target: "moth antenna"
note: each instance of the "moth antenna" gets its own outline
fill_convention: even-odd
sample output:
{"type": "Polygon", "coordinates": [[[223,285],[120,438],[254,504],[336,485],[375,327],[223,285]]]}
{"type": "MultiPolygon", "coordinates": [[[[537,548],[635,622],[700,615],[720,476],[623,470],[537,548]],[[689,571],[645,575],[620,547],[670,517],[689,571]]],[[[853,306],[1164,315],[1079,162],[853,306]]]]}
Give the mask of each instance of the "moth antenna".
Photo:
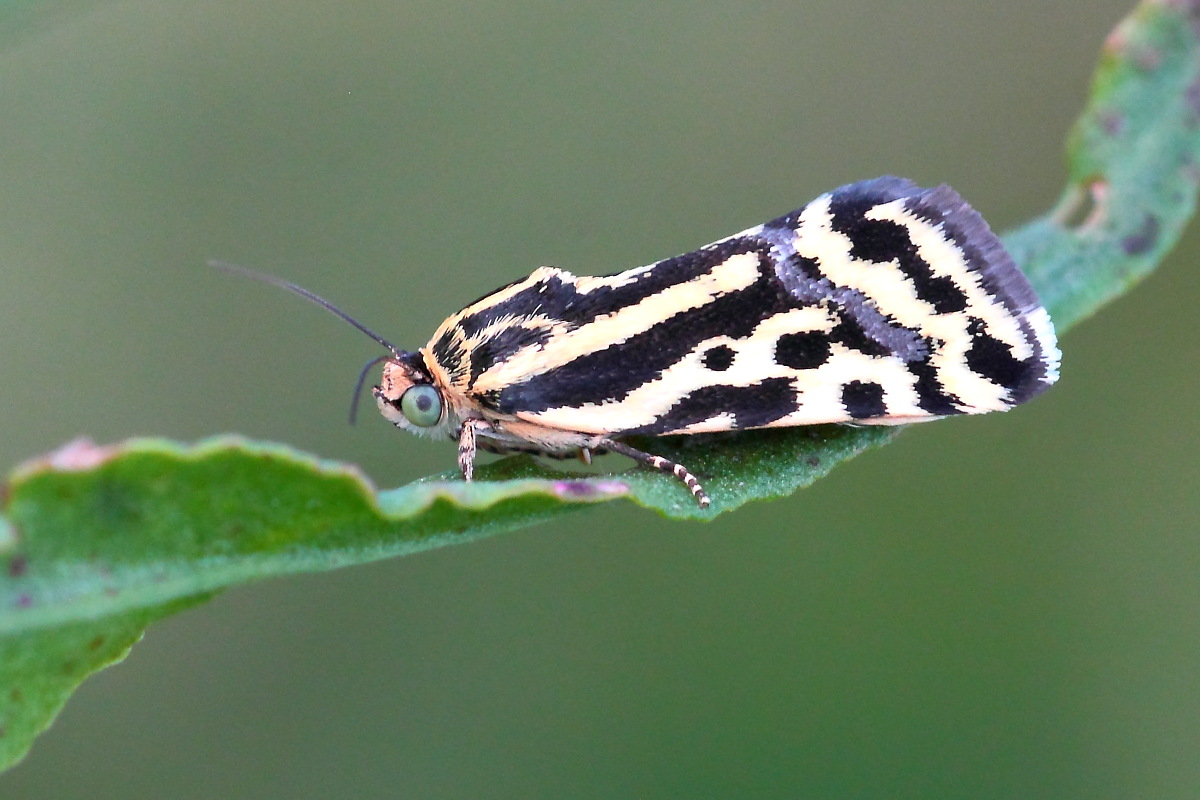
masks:
{"type": "MultiPolygon", "coordinates": [[[[219,260],[211,260],[207,262],[209,266],[231,274],[238,275],[282,288],[299,295],[341,318],[380,344],[389,349],[395,358],[400,358],[403,352],[396,346],[326,300],[296,284],[278,277],[219,260]]],[[[372,366],[383,358],[371,362],[368,366],[372,366]]],[[[359,388],[364,379],[360,375],[359,388]]],[[[359,390],[356,388],[356,399],[359,390]]]]}
{"type": "Polygon", "coordinates": [[[361,370],[355,385],[348,420],[350,425],[354,425],[356,421],[357,411],[362,389],[369,371],[375,366],[381,362],[387,361],[392,357],[387,355],[383,355],[374,358],[367,362],[361,370]]]}

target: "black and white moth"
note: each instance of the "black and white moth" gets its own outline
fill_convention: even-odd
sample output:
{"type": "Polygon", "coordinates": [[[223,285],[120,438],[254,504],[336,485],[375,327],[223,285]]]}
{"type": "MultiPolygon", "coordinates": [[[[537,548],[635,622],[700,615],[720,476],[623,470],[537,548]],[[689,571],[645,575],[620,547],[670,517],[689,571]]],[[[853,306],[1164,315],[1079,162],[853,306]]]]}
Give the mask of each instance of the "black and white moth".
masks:
{"type": "Polygon", "coordinates": [[[702,507],[711,502],[694,475],[680,464],[627,445],[624,438],[833,423],[891,425],[1007,409],[1035,396],[1057,380],[1060,354],[1051,320],[1024,276],[980,215],[946,185],[926,190],[903,178],[886,177],[843,186],[790,213],[685,254],[605,277],[579,277],[547,266],[478,300],[445,320],[424,348],[403,351],[320,298],[289,282],[228,265],[213,264],[293,290],[342,317],[387,348],[381,380],[373,390],[380,412],[393,424],[421,435],[458,440],[458,467],[470,481],[477,448],[503,453],[519,451],[591,459],[592,453],[615,452],[673,474],[685,484],[702,507]]]}

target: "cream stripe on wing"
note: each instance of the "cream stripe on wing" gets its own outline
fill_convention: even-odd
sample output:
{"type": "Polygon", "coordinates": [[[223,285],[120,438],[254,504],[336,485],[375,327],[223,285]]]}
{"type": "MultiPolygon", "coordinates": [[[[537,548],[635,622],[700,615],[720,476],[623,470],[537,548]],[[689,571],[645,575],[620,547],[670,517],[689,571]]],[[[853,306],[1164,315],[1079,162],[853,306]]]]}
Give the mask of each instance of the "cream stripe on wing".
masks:
{"type": "MultiPolygon", "coordinates": [[[[787,311],[772,316],[758,324],[750,336],[740,339],[718,336],[706,340],[656,378],[640,385],[620,400],[605,400],[574,406],[563,406],[536,413],[518,413],[519,418],[560,429],[596,433],[607,433],[651,425],[688,394],[711,385],[749,386],[770,378],[797,378],[820,370],[797,370],[777,364],[774,357],[776,344],[782,332],[829,331],[834,324],[825,308],[809,307],[787,311]],[[719,344],[729,347],[736,352],[733,364],[726,370],[715,372],[702,366],[704,351],[719,344]]],[[[696,426],[696,430],[729,430],[732,422],[730,415],[720,415],[696,426]]],[[[839,401],[837,412],[844,418],[839,401]]]]}
{"type": "Polygon", "coordinates": [[[748,288],[760,278],[759,255],[755,253],[744,253],[731,256],[705,273],[645,298],[640,302],[601,316],[573,330],[559,330],[544,345],[527,347],[483,372],[475,382],[473,390],[479,392],[496,391],[536,375],[543,374],[583,356],[623,342],[679,313],[708,304],[716,297],[748,288]]]}

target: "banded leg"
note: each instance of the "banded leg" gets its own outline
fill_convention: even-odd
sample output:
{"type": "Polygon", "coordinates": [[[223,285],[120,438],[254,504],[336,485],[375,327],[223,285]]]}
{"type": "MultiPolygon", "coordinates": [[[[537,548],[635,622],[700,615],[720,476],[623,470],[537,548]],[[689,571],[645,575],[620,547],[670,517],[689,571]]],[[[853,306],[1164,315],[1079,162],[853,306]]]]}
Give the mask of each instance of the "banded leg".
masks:
{"type": "Polygon", "coordinates": [[[471,481],[473,477],[473,469],[477,446],[476,441],[476,429],[489,429],[489,425],[485,420],[468,420],[464,422],[459,437],[458,465],[466,481],[471,481]]]}
{"type": "Polygon", "coordinates": [[[700,485],[696,477],[682,465],[665,458],[636,449],[622,443],[610,440],[602,440],[597,446],[606,450],[623,455],[662,471],[671,473],[686,485],[693,495],[701,508],[707,508],[711,502],[709,497],[700,485]]]}

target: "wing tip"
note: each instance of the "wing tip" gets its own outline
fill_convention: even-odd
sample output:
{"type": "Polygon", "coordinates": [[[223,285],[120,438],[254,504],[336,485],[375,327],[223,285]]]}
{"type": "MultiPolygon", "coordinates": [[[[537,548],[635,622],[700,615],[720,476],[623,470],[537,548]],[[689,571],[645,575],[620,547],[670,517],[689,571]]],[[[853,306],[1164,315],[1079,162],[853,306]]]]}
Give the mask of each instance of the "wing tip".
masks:
{"type": "Polygon", "coordinates": [[[845,185],[829,193],[833,201],[843,206],[861,208],[901,200],[906,210],[935,227],[961,252],[965,268],[978,276],[984,290],[1019,321],[1032,354],[1025,360],[1026,369],[1020,379],[1008,387],[1008,405],[1017,405],[1039,394],[1058,380],[1061,357],[1053,322],[1027,277],[981,214],[947,184],[925,189],[907,179],[894,176],[885,176],[845,185]]]}

